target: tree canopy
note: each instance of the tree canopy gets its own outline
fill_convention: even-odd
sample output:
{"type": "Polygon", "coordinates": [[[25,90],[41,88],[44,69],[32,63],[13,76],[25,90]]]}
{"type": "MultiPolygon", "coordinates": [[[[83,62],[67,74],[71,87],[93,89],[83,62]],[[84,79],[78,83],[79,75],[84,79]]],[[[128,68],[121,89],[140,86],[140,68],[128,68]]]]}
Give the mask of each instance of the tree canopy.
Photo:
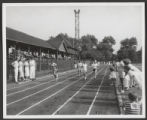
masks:
{"type": "Polygon", "coordinates": [[[137,39],[134,37],[130,38],[131,39],[127,38],[123,40],[120,42],[121,46],[117,53],[119,60],[126,58],[128,58],[132,61],[137,61],[138,57],[137,56],[136,49],[137,43],[137,39]]]}

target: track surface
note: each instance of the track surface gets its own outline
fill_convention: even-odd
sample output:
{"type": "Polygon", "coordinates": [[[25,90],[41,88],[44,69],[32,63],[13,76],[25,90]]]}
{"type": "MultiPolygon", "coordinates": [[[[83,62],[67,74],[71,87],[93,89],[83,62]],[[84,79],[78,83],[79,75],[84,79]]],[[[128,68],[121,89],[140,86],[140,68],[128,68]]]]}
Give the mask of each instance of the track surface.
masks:
{"type": "Polygon", "coordinates": [[[95,80],[93,77],[92,69],[90,68],[87,74],[89,79],[85,80],[84,81],[83,76],[78,76],[77,72],[71,72],[67,74],[60,76],[58,81],[56,81],[52,78],[43,78],[39,80],[22,85],[20,87],[12,88],[7,90],[7,103],[6,108],[7,115],[107,115],[105,114],[110,115],[114,114],[117,115],[119,114],[119,109],[117,101],[117,97],[115,93],[115,89],[114,86],[110,86],[111,82],[108,78],[109,71],[108,69],[108,65],[101,65],[98,70],[97,77],[95,80]]]}

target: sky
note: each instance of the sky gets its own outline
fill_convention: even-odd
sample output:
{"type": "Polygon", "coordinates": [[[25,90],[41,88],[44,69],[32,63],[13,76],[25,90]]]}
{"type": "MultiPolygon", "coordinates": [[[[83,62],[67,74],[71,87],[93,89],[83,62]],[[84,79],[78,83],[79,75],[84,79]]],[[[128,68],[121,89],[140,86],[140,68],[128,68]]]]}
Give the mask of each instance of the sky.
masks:
{"type": "Polygon", "coordinates": [[[75,20],[74,9],[80,9],[80,37],[84,35],[90,34],[95,36],[98,40],[100,42],[106,36],[112,36],[116,41],[116,45],[112,48],[114,48],[115,52],[120,48],[120,41],[126,38],[136,37],[138,42],[138,48],[139,50],[142,45],[143,38],[144,32],[143,25],[145,26],[143,20],[144,22],[144,14],[143,9],[144,11],[142,4],[141,5],[131,4],[114,4],[114,5],[109,3],[100,5],[100,4],[64,4],[43,4],[39,3],[41,4],[33,4],[29,5],[21,4],[18,5],[14,4],[9,5],[8,3],[6,6],[6,26],[23,32],[36,37],[40,38],[44,40],[48,40],[50,36],[55,36],[59,34],[60,33],[65,33],[69,35],[67,36],[74,37],[75,37],[75,20]]]}

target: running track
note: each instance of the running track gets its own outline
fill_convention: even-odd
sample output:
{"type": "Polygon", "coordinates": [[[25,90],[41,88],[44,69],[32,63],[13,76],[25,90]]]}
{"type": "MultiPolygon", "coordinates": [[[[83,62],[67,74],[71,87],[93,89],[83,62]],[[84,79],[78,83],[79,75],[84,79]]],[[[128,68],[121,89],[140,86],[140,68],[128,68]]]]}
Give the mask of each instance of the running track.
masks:
{"type": "Polygon", "coordinates": [[[98,70],[97,77],[96,79],[93,78],[92,69],[89,69],[88,74],[88,79],[86,80],[83,79],[83,76],[78,76],[77,72],[76,71],[65,74],[60,76],[58,81],[55,81],[52,76],[51,78],[43,78],[39,80],[25,84],[15,88],[7,89],[7,93],[6,98],[7,98],[6,107],[6,114],[9,115],[107,115],[118,115],[119,113],[119,109],[117,101],[117,97],[116,95],[114,86],[111,86],[111,81],[108,80],[108,73],[109,75],[108,65],[101,65],[98,70]]]}

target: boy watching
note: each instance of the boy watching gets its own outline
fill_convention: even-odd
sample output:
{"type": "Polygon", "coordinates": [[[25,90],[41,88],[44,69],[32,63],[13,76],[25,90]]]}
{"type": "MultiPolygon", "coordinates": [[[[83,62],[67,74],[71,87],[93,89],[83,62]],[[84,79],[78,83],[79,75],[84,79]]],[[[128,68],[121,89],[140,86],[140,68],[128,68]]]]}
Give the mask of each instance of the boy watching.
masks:
{"type": "Polygon", "coordinates": [[[127,101],[125,102],[123,107],[124,107],[125,114],[130,115],[140,115],[141,113],[141,105],[138,101],[138,97],[134,94],[133,93],[129,93],[128,95],[129,101],[127,101]]]}

